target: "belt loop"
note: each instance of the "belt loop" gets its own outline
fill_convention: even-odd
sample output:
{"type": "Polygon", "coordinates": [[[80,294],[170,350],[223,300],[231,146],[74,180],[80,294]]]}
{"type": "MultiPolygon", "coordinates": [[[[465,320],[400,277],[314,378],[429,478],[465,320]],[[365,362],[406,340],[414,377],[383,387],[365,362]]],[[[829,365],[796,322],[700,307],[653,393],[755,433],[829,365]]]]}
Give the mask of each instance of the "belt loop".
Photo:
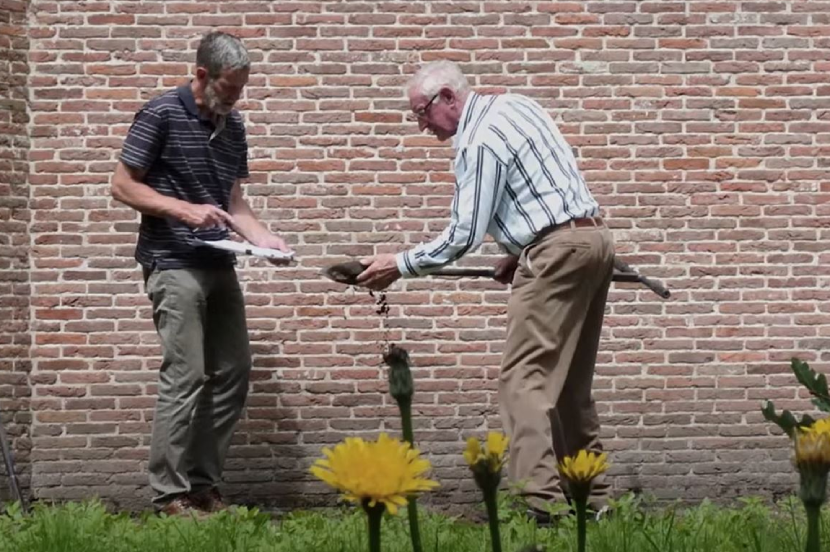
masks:
{"type": "Polygon", "coordinates": [[[570,228],[573,229],[571,230],[576,229],[576,225],[574,221],[574,219],[570,219],[569,222],[570,228]]]}

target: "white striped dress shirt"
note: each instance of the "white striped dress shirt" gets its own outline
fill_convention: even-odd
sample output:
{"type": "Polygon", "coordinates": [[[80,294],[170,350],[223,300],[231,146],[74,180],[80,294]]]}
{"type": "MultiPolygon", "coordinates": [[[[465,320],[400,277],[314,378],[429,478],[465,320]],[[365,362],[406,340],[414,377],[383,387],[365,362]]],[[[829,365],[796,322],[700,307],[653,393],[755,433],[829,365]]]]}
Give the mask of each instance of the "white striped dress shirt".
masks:
{"type": "Polygon", "coordinates": [[[599,208],[580,173],[573,152],[547,112],[532,99],[519,95],[481,95],[470,93],[463,109],[457,133],[454,138],[456,183],[449,226],[435,239],[397,255],[397,266],[404,277],[423,276],[459,259],[479,246],[488,233],[506,251],[518,255],[544,228],[574,219],[599,215],[599,208]]]}

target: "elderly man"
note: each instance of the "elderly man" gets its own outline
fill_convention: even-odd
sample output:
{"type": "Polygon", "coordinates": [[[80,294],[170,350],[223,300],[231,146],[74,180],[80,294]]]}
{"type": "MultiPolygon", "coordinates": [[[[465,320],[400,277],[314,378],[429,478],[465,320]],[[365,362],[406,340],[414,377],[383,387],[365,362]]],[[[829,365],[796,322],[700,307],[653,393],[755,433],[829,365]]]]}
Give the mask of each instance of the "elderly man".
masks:
{"type": "MultiPolygon", "coordinates": [[[[471,91],[465,77],[454,63],[443,61],[424,66],[408,85],[409,104],[421,130],[431,131],[441,142],[453,138],[456,184],[449,225],[438,238],[396,255],[380,255],[361,261],[368,266],[359,278],[360,285],[381,290],[402,276],[408,278],[424,276],[476,249],[488,233],[509,254],[496,264],[496,280],[513,285],[508,307],[507,333],[499,385],[500,413],[510,440],[509,480],[519,485],[531,508],[529,513],[540,523],[550,522],[547,505],[564,499],[555,462],[582,449],[601,451],[598,418],[591,389],[607,293],[613,273],[614,251],[612,236],[599,215],[599,207],[580,174],[573,153],[549,115],[535,101],[520,95],[480,95],[471,91]]],[[[590,505],[598,510],[607,503],[607,485],[598,481],[590,505]]]]}
{"type": "Polygon", "coordinates": [[[163,352],[148,467],[156,508],[171,515],[218,511],[225,506],[217,489],[232,434],[246,400],[251,362],[243,296],[234,270],[234,254],[200,245],[198,240],[226,239],[230,227],[255,245],[288,251],[284,241],[270,232],[257,218],[243,197],[240,182],[249,176],[244,121],[234,108],[248,80],[250,63],[246,49],[235,36],[213,31],[202,38],[196,54],[195,77],[191,82],[152,99],[139,110],[125,140],[112,182],[112,196],[142,213],[135,259],[141,264],[163,352]]]}

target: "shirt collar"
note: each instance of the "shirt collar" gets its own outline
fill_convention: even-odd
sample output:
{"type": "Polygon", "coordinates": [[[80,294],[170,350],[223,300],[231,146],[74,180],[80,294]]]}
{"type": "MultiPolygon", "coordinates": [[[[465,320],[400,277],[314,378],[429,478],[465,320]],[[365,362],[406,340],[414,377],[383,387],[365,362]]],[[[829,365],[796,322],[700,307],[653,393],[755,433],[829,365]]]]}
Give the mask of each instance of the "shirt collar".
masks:
{"type": "Polygon", "coordinates": [[[456,133],[453,138],[452,144],[453,148],[458,149],[463,135],[468,126],[469,122],[472,117],[473,107],[476,102],[477,94],[471,91],[468,95],[461,113],[461,115],[456,133]]]}
{"type": "Polygon", "coordinates": [[[192,91],[191,83],[177,87],[177,93],[180,100],[188,112],[197,117],[202,117],[197,105],[196,106],[195,98],[192,91]]]}

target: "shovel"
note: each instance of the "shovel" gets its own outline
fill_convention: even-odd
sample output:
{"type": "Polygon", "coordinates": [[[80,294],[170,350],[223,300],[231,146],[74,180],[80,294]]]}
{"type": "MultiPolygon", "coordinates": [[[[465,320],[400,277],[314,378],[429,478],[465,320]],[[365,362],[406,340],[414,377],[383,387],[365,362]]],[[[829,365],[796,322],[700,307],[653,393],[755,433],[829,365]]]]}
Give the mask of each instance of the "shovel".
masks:
{"type": "MultiPolygon", "coordinates": [[[[658,282],[642,276],[622,261],[615,258],[614,273],[611,281],[622,282],[634,282],[641,283],[663,298],[668,298],[671,292],[658,282]]],[[[348,285],[357,285],[357,277],[368,267],[357,261],[348,261],[327,267],[322,272],[324,276],[338,283],[348,285]]],[[[431,272],[429,276],[460,277],[484,277],[492,279],[495,275],[495,269],[489,268],[464,268],[448,267],[431,272]]]]}

